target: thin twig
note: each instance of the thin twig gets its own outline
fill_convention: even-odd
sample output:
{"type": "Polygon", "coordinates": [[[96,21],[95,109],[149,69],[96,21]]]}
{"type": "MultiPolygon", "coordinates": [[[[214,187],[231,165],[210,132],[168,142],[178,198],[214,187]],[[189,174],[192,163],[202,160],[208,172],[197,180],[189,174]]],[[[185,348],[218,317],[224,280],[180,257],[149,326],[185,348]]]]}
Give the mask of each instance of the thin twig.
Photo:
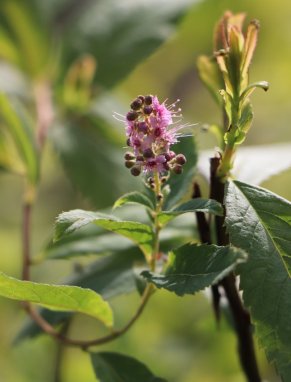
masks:
{"type": "Polygon", "coordinates": [[[72,339],[67,337],[63,335],[59,332],[55,330],[53,326],[44,319],[34,307],[29,303],[25,303],[25,308],[28,313],[33,320],[38,324],[43,331],[53,337],[57,340],[68,346],[79,347],[86,351],[90,347],[107,343],[119,337],[128,331],[139,317],[142,313],[154,289],[153,285],[149,284],[146,288],[141,299],[139,307],[134,315],[122,329],[116,330],[109,334],[109,335],[91,340],[82,340],[72,339]]]}

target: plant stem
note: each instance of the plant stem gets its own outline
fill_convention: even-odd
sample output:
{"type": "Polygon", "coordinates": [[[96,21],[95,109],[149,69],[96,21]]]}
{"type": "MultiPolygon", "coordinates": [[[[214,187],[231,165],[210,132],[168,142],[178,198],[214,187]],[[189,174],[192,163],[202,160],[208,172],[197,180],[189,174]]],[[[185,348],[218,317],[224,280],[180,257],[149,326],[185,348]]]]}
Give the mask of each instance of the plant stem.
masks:
{"type": "Polygon", "coordinates": [[[29,280],[30,278],[30,237],[31,215],[31,207],[32,207],[30,203],[24,202],[23,209],[23,213],[22,234],[22,239],[23,243],[22,248],[22,262],[23,260],[22,269],[22,279],[25,280],[29,280]]]}
{"type": "Polygon", "coordinates": [[[150,266],[151,271],[155,271],[156,261],[157,258],[159,254],[159,233],[161,228],[159,223],[158,214],[161,213],[163,200],[161,192],[161,184],[159,176],[159,174],[156,170],[154,174],[154,179],[156,203],[156,207],[154,217],[154,230],[155,236],[154,240],[153,251],[151,259],[150,266]]]}
{"type": "MultiPolygon", "coordinates": [[[[261,382],[255,352],[252,331],[252,327],[249,313],[244,307],[236,286],[236,280],[235,275],[232,273],[220,281],[225,291],[233,317],[238,340],[238,349],[241,365],[246,376],[249,382],[261,382]]],[[[221,177],[216,174],[220,164],[220,158],[211,158],[211,193],[210,197],[223,204],[224,196],[224,184],[221,177]]],[[[216,237],[218,245],[229,245],[229,238],[226,232],[224,224],[225,216],[221,217],[215,217],[216,227],[216,237]]]]}
{"type": "Polygon", "coordinates": [[[142,296],[141,301],[136,312],[133,317],[129,320],[127,324],[120,329],[119,330],[115,330],[111,333],[109,335],[91,340],[85,340],[71,339],[63,335],[59,332],[55,330],[53,326],[49,323],[32,307],[30,303],[25,303],[25,308],[28,313],[33,320],[40,326],[43,331],[56,339],[66,345],[75,347],[79,347],[85,350],[90,347],[107,343],[119,337],[128,331],[131,327],[141,315],[154,289],[153,284],[148,284],[142,296]]]}

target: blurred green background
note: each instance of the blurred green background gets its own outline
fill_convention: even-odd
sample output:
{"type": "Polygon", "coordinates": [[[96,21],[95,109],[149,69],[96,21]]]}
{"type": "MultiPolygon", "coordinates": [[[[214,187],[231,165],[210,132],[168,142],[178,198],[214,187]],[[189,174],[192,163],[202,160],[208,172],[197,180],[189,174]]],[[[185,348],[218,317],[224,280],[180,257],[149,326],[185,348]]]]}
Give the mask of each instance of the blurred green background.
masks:
{"type": "MultiPolygon", "coordinates": [[[[130,178],[122,162],[124,141],[122,124],[112,118],[113,112],[126,113],[128,103],[138,94],[156,93],[160,99],[174,101],[180,97],[185,122],[196,124],[193,131],[199,150],[212,148],[216,145],[215,138],[201,128],[206,123],[220,122],[220,114],[207,91],[200,82],[195,65],[196,57],[201,54],[211,54],[213,27],[225,10],[246,11],[248,19],[257,18],[261,24],[259,43],[251,70],[251,81],[266,80],[270,82],[270,91],[266,94],[258,90],[252,98],[255,112],[255,122],[244,145],[266,145],[289,142],[291,138],[290,120],[291,58],[291,3],[286,0],[267,2],[220,0],[182,1],[177,5],[175,1],[73,1],[39,0],[22,2],[3,0],[0,7],[0,89],[12,96],[17,96],[34,117],[33,88],[38,81],[49,80],[52,87],[56,118],[43,154],[40,186],[34,211],[32,245],[33,253],[36,257],[51,238],[54,220],[58,213],[75,208],[105,209],[123,192],[140,187],[139,180],[130,178]],[[96,66],[96,74],[89,84],[93,90],[83,97],[77,90],[72,97],[66,95],[74,85],[68,74],[81,57],[87,57],[86,65],[96,66]]],[[[148,365],[156,374],[173,382],[244,382],[237,359],[235,338],[229,325],[224,318],[217,329],[207,294],[181,298],[166,292],[159,292],[154,297],[138,322],[125,336],[109,345],[99,347],[132,355],[148,365]]],[[[12,345],[13,340],[26,318],[18,304],[1,298],[0,333],[0,382],[90,382],[96,380],[86,353],[75,349],[59,349],[52,340],[44,336],[12,345]],[[59,353],[62,359],[60,369],[56,363],[59,353]]],[[[23,178],[3,171],[0,177],[0,239],[1,247],[0,270],[8,274],[20,278],[21,266],[21,209],[23,186],[23,178]]],[[[49,260],[33,267],[32,277],[34,281],[59,282],[72,272],[76,263],[86,264],[97,259],[94,255],[72,260],[49,260]]],[[[263,182],[263,186],[291,200],[291,172],[285,171],[263,182]]],[[[138,294],[116,298],[112,301],[118,322],[125,322],[138,302],[138,294]]],[[[90,319],[77,316],[69,332],[71,336],[88,337],[100,330],[90,319]]],[[[265,379],[272,382],[279,380],[271,366],[267,365],[263,352],[258,349],[261,368],[265,379]]],[[[250,167],[256,158],[252,156],[248,162],[250,167]]],[[[275,163],[277,158],[270,151],[270,157],[275,163]]]]}

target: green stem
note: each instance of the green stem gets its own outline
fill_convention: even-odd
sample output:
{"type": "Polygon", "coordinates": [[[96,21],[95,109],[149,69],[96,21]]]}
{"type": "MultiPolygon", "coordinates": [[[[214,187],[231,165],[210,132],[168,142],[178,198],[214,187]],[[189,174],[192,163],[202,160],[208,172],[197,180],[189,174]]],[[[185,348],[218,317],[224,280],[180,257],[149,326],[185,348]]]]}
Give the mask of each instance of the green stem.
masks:
{"type": "Polygon", "coordinates": [[[159,235],[161,228],[159,221],[158,216],[162,209],[163,198],[161,192],[161,182],[159,177],[159,173],[156,171],[154,174],[155,187],[156,207],[154,217],[154,234],[155,234],[153,247],[153,251],[150,263],[150,267],[151,271],[155,271],[156,262],[157,256],[158,258],[160,247],[159,249],[160,244],[159,241],[159,235]]]}

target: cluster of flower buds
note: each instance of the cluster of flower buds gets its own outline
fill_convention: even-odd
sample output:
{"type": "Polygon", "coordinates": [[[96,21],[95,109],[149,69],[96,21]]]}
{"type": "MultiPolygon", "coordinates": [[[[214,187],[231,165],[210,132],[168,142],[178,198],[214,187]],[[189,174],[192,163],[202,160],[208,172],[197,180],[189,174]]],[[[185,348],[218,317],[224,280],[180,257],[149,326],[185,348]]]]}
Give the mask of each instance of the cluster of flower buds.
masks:
{"type": "Polygon", "coordinates": [[[181,174],[183,170],[183,166],[186,162],[186,157],[182,154],[176,155],[175,151],[170,150],[171,145],[176,144],[178,136],[177,132],[181,127],[173,126],[173,117],[177,116],[174,104],[167,107],[165,103],[160,104],[157,97],[151,95],[143,96],[139,95],[130,105],[131,109],[126,116],[126,124],[127,146],[132,147],[134,152],[126,152],[124,156],[125,160],[125,166],[130,169],[132,175],[137,176],[143,172],[148,175],[158,172],[160,176],[166,176],[169,170],[177,174],[181,174]]]}

